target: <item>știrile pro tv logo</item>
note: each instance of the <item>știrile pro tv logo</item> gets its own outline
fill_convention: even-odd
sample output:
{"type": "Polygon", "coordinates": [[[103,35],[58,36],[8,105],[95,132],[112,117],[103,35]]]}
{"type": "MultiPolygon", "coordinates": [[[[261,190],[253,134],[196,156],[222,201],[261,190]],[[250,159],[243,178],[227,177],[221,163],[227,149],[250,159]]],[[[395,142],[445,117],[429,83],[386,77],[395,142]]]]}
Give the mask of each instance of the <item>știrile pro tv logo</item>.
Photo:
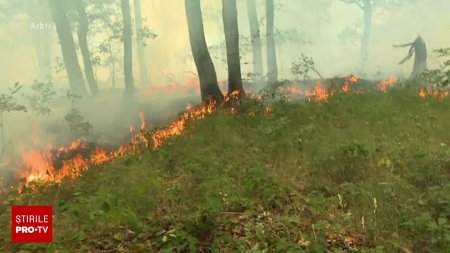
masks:
{"type": "Polygon", "coordinates": [[[48,243],[52,242],[52,206],[12,206],[12,236],[11,241],[14,243],[48,243]]]}

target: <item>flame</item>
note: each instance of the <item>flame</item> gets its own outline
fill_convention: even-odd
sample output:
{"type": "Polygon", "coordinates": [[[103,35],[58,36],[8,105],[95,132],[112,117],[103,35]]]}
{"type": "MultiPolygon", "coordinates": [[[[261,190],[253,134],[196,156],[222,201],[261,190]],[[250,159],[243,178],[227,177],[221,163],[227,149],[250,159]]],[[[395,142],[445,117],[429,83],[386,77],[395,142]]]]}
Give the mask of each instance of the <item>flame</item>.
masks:
{"type": "Polygon", "coordinates": [[[60,147],[55,149],[51,146],[38,151],[34,150],[30,151],[26,151],[22,153],[22,160],[27,171],[22,171],[19,175],[25,178],[27,184],[33,181],[51,181],[60,182],[65,176],[77,176],[91,165],[98,165],[110,160],[110,157],[104,149],[97,147],[92,153],[88,144],[81,142],[81,140],[76,140],[66,147],[60,147]],[[81,154],[85,151],[91,153],[85,157],[81,154]]]}
{"type": "Polygon", "coordinates": [[[387,92],[387,88],[394,86],[397,81],[397,78],[398,77],[394,76],[389,79],[385,80],[382,80],[379,84],[379,89],[380,91],[385,93],[387,92]]]}
{"type": "Polygon", "coordinates": [[[139,117],[141,121],[141,128],[139,129],[144,130],[146,127],[145,115],[144,112],[139,112],[139,117]]]}
{"type": "Polygon", "coordinates": [[[320,81],[317,81],[316,84],[314,91],[306,90],[306,96],[310,98],[310,99],[313,98],[320,101],[327,101],[330,95],[330,91],[329,93],[322,85],[320,81]]]}
{"type": "Polygon", "coordinates": [[[298,95],[302,95],[303,93],[300,89],[294,86],[287,86],[286,90],[287,88],[287,92],[288,91],[292,94],[298,95]]]}
{"type": "Polygon", "coordinates": [[[440,99],[442,99],[448,96],[449,96],[449,90],[444,90],[435,88],[431,88],[425,89],[426,88],[421,88],[419,91],[419,96],[423,97],[421,98],[426,98],[427,96],[431,96],[440,99]]]}
{"type": "Polygon", "coordinates": [[[346,93],[348,93],[350,90],[351,85],[355,84],[359,79],[357,76],[353,75],[350,75],[344,78],[344,83],[342,87],[342,90],[346,93]]]}

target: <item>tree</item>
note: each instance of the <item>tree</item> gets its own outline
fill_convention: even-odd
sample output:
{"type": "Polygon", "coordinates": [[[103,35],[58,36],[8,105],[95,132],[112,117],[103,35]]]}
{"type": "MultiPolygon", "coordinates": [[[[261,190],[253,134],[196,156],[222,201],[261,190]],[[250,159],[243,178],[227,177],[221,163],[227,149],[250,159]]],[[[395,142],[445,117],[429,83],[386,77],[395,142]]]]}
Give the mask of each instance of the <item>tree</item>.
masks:
{"type": "Polygon", "coordinates": [[[415,77],[426,70],[427,66],[427,50],[425,42],[421,37],[420,35],[411,43],[410,43],[399,45],[394,45],[394,47],[406,47],[410,46],[410,48],[408,54],[399,64],[402,64],[408,60],[414,55],[415,55],[414,63],[413,68],[411,75],[411,77],[415,77]]]}
{"type": "Polygon", "coordinates": [[[374,9],[382,7],[389,9],[394,8],[394,9],[406,3],[410,2],[414,2],[417,0],[401,0],[403,1],[397,0],[339,0],[342,2],[349,4],[353,4],[359,7],[364,13],[363,32],[361,39],[360,60],[360,71],[362,74],[365,72],[365,68],[368,61],[369,49],[370,40],[371,38],[372,24],[374,9]]]}
{"type": "Polygon", "coordinates": [[[9,88],[9,93],[4,93],[0,94],[0,129],[1,137],[0,141],[1,147],[0,152],[0,156],[1,158],[5,150],[5,143],[4,122],[4,113],[9,112],[14,112],[12,111],[21,112],[19,111],[25,112],[27,111],[26,107],[18,102],[17,95],[19,91],[22,87],[23,86],[16,82],[13,88],[9,88]]]}
{"type": "Polygon", "coordinates": [[[266,25],[267,47],[267,57],[268,79],[268,85],[273,86],[277,84],[278,76],[277,62],[276,55],[274,35],[274,0],[267,0],[266,3],[266,20],[267,18],[266,25]]]}
{"type": "Polygon", "coordinates": [[[83,77],[80,65],[78,59],[74,40],[71,31],[71,27],[66,15],[66,9],[63,1],[59,0],[49,0],[50,7],[53,19],[54,20],[58,36],[60,41],[63,58],[64,63],[67,74],[68,74],[69,82],[72,92],[78,95],[83,96],[89,95],[85,86],[85,81],[83,77]]]}
{"type": "Polygon", "coordinates": [[[125,88],[124,97],[127,99],[131,99],[134,95],[134,83],[132,63],[132,27],[131,20],[130,5],[129,0],[121,0],[121,6],[123,22],[123,33],[124,59],[124,68],[125,88]]]}
{"type": "Polygon", "coordinates": [[[262,63],[262,57],[261,40],[260,31],[255,0],[247,0],[247,10],[249,21],[250,30],[251,36],[252,51],[253,57],[253,70],[256,80],[259,81],[262,79],[263,68],[262,63]]]}
{"type": "Polygon", "coordinates": [[[364,13],[364,23],[363,34],[361,39],[360,60],[360,72],[364,74],[366,63],[367,65],[369,50],[369,45],[372,27],[372,23],[373,7],[374,3],[380,0],[339,0],[345,3],[357,5],[364,13]]]}
{"type": "Polygon", "coordinates": [[[78,13],[78,26],[79,24],[78,33],[78,40],[83,60],[84,64],[84,68],[87,81],[89,85],[92,96],[96,96],[99,94],[99,90],[97,82],[94,73],[91,59],[91,55],[89,50],[87,37],[89,28],[89,24],[88,19],[83,1],[84,0],[76,0],[77,9],[78,13]]]}
{"type": "Polygon", "coordinates": [[[239,95],[245,95],[242,82],[241,69],[239,49],[239,31],[238,26],[237,13],[236,0],[222,0],[222,17],[223,21],[226,44],[227,57],[228,75],[228,95],[236,91],[239,92],[239,95]]]}
{"type": "Polygon", "coordinates": [[[134,0],[134,9],[136,28],[136,35],[137,53],[139,65],[140,81],[143,84],[148,85],[149,81],[145,58],[144,57],[143,33],[142,17],[141,10],[141,0],[134,0]]]}
{"type": "Polygon", "coordinates": [[[191,49],[198,74],[200,83],[201,98],[203,102],[207,103],[212,102],[220,102],[223,100],[223,96],[218,85],[216,71],[207,47],[204,31],[202,13],[200,5],[200,0],[185,0],[185,9],[187,18],[189,37],[191,49]]]}

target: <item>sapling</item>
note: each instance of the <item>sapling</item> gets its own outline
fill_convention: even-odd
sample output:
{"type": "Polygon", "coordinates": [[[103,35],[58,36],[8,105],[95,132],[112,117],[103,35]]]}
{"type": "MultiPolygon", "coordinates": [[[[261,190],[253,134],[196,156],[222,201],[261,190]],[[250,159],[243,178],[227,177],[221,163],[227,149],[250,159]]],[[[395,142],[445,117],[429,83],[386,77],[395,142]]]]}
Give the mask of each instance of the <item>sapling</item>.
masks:
{"type": "Polygon", "coordinates": [[[320,73],[315,67],[315,65],[314,61],[312,57],[309,57],[302,53],[298,59],[298,60],[292,63],[291,69],[291,73],[297,77],[295,78],[303,77],[303,79],[310,79],[309,72],[312,71],[316,73],[320,78],[321,79],[323,79],[323,77],[320,73]]]}
{"type": "Polygon", "coordinates": [[[69,125],[71,132],[80,131],[85,135],[89,135],[92,128],[92,127],[91,123],[87,120],[85,118],[81,111],[76,107],[76,103],[80,98],[81,100],[81,96],[76,95],[69,91],[66,96],[68,100],[69,100],[71,104],[69,112],[64,116],[65,122],[69,125]]]}
{"type": "Polygon", "coordinates": [[[7,112],[27,112],[27,108],[23,105],[18,102],[16,97],[18,93],[23,86],[18,83],[15,83],[13,87],[9,88],[9,92],[0,94],[0,120],[1,142],[1,148],[0,157],[3,156],[6,146],[5,148],[4,117],[4,113],[7,112]]]}
{"type": "Polygon", "coordinates": [[[51,114],[51,109],[49,106],[49,104],[53,99],[57,92],[53,88],[53,84],[49,82],[47,83],[35,81],[31,87],[32,93],[26,96],[29,102],[29,110],[33,112],[38,116],[47,115],[51,114]]]}

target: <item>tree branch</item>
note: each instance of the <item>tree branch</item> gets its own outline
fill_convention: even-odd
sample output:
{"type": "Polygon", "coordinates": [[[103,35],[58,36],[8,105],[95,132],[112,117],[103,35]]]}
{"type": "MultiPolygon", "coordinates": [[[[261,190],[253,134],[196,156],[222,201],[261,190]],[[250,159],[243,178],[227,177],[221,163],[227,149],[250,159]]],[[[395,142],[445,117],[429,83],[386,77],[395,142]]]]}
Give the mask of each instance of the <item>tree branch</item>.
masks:
{"type": "Polygon", "coordinates": [[[364,7],[361,1],[359,0],[339,0],[342,2],[349,4],[353,4],[357,5],[360,9],[364,10],[364,7]]]}

